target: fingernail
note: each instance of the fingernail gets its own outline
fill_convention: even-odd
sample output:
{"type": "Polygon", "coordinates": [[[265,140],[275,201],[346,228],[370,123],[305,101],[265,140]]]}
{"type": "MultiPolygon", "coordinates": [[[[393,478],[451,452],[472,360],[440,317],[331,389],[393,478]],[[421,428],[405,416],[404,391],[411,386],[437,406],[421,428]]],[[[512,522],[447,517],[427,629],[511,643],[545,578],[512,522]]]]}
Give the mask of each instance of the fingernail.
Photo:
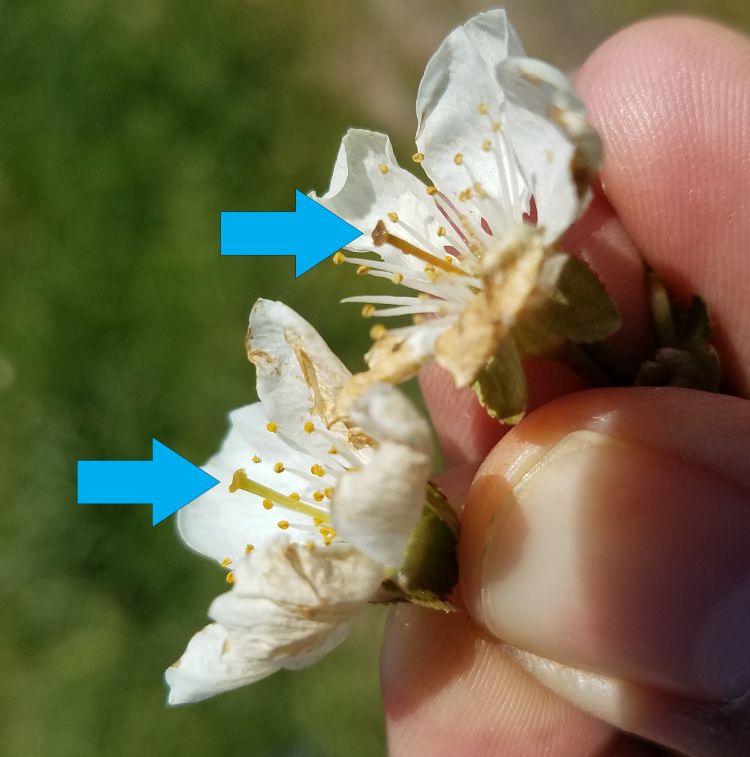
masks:
{"type": "Polygon", "coordinates": [[[750,687],[750,503],[746,494],[715,472],[664,452],[588,431],[577,431],[563,438],[516,481],[496,511],[489,529],[482,576],[482,607],[485,625],[497,636],[522,649],[571,666],[696,697],[735,697],[750,687]]]}

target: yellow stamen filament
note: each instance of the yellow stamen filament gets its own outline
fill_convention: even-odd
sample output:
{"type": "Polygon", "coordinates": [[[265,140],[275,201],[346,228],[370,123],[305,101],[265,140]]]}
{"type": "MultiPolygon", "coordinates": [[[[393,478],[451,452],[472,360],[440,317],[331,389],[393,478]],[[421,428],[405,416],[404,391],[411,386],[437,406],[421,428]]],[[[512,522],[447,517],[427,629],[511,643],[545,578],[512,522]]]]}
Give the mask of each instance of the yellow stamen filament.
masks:
{"type": "Polygon", "coordinates": [[[314,506],[283,494],[273,489],[248,478],[244,469],[240,469],[235,472],[232,482],[229,488],[230,492],[235,492],[240,489],[248,492],[285,508],[312,518],[321,518],[321,523],[328,523],[328,513],[314,506]]]}
{"type": "Polygon", "coordinates": [[[385,164],[380,164],[378,167],[381,174],[386,175],[389,171],[389,167],[385,164]]]}
{"type": "Polygon", "coordinates": [[[412,161],[416,163],[420,163],[424,161],[425,157],[424,153],[420,152],[417,152],[412,155],[412,161]]]}
{"type": "Polygon", "coordinates": [[[275,473],[279,474],[284,472],[285,471],[285,467],[283,463],[282,462],[278,462],[274,464],[273,469],[275,473]]]}
{"type": "Polygon", "coordinates": [[[346,262],[346,255],[339,251],[334,254],[332,258],[332,262],[336,265],[340,265],[346,262]]]}
{"type": "Polygon", "coordinates": [[[254,455],[252,458],[252,462],[255,464],[261,463],[263,461],[262,460],[258,455],[254,455]]]}
{"type": "Polygon", "coordinates": [[[378,223],[372,233],[372,239],[376,246],[388,243],[400,250],[404,253],[415,257],[426,263],[442,270],[448,273],[459,275],[467,275],[465,271],[451,264],[447,263],[436,256],[392,234],[386,230],[384,222],[381,219],[378,223]]]}
{"type": "Polygon", "coordinates": [[[227,573],[225,579],[227,583],[231,585],[235,582],[235,572],[233,571],[229,571],[231,572],[227,573]]]}
{"type": "Polygon", "coordinates": [[[307,433],[309,434],[313,432],[315,427],[313,423],[310,421],[308,421],[304,423],[303,430],[307,433]]]}
{"type": "Polygon", "coordinates": [[[311,466],[310,471],[314,476],[323,477],[325,474],[325,469],[320,465],[316,463],[311,466]]]}
{"type": "Polygon", "coordinates": [[[454,163],[459,166],[463,164],[463,157],[462,153],[459,152],[455,154],[454,159],[454,163]]]}
{"type": "Polygon", "coordinates": [[[269,432],[274,433],[277,431],[277,425],[275,422],[271,421],[269,422],[268,422],[266,426],[266,430],[269,432]]]}

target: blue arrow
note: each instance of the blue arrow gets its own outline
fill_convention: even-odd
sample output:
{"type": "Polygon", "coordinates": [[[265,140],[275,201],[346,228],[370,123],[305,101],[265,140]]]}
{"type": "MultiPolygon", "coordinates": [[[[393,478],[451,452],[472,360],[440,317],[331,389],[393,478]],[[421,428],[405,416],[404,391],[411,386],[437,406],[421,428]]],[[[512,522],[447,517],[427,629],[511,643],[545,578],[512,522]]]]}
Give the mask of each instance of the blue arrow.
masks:
{"type": "Polygon", "coordinates": [[[152,504],[152,522],[154,526],[221,482],[156,440],[152,438],[152,460],[142,461],[77,461],[78,485],[78,504],[152,504]]]}
{"type": "Polygon", "coordinates": [[[295,255],[297,278],[330,255],[359,237],[362,232],[296,189],[296,208],[294,212],[221,212],[221,255],[248,255],[252,256],[271,255],[295,255]]]}

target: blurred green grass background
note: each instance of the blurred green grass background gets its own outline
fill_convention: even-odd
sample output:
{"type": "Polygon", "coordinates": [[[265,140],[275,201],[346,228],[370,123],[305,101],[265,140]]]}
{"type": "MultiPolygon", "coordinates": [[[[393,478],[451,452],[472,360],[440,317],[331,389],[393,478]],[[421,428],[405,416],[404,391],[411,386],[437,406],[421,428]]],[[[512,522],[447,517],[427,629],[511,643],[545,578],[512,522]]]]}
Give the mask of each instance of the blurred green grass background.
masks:
{"type": "MultiPolygon", "coordinates": [[[[198,463],[211,455],[224,433],[226,412],[254,399],[254,377],[241,346],[251,303],[259,296],[283,299],[311,320],[353,369],[367,344],[366,326],[335,300],[363,286],[349,271],[323,264],[295,282],[292,260],[219,258],[218,211],[292,209],[294,187],[325,189],[341,135],[351,124],[390,130],[403,158],[409,154],[413,96],[426,58],[450,28],[486,5],[472,2],[301,2],[136,0],[127,4],[92,0],[43,0],[33,3],[0,2],[0,409],[0,677],[0,754],[51,757],[158,755],[264,755],[304,757],[384,754],[385,744],[377,685],[377,651],[384,614],[376,607],[364,615],[349,642],[315,667],[298,673],[279,673],[266,681],[194,706],[167,710],[161,675],[205,620],[210,598],[226,589],[222,571],[183,549],[169,521],[152,530],[148,508],[76,507],[75,460],[146,458],[153,435],[198,463]]],[[[531,53],[571,67],[610,31],[646,13],[680,9],[702,11],[747,28],[745,2],[609,3],[536,1],[511,3],[510,12],[531,53]]]]}

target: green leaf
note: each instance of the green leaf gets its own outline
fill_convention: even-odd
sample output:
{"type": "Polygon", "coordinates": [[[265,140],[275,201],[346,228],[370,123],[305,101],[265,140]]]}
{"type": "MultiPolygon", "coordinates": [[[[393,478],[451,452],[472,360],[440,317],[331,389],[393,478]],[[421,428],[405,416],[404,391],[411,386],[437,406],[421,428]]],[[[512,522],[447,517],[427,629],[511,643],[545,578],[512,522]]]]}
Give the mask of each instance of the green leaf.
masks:
{"type": "Polygon", "coordinates": [[[501,342],[495,354],[482,369],[472,387],[480,402],[491,416],[504,423],[515,424],[522,418],[525,411],[527,399],[526,381],[519,352],[512,335],[501,342]]]}

